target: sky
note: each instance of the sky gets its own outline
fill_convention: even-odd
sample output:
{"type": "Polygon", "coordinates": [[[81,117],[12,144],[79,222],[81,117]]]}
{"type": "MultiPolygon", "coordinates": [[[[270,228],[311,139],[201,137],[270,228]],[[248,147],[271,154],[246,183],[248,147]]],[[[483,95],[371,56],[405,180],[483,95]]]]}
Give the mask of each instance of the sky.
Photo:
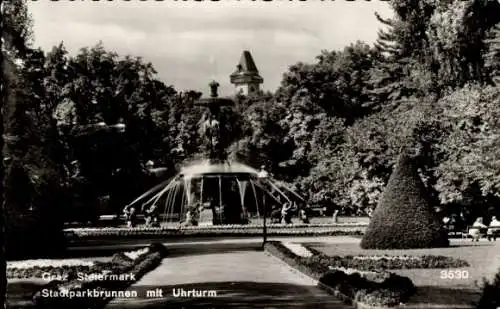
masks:
{"type": "Polygon", "coordinates": [[[231,95],[235,87],[229,83],[229,75],[235,70],[244,49],[250,51],[264,80],[263,89],[274,91],[279,85],[283,74],[289,66],[299,62],[313,62],[322,50],[338,50],[357,40],[373,43],[381,26],[373,14],[377,12],[386,17],[391,17],[392,13],[387,2],[379,1],[348,0],[324,1],[310,0],[306,2],[276,1],[272,2],[223,0],[218,2],[172,1],[97,1],[45,1],[29,1],[28,7],[34,21],[35,46],[42,47],[46,52],[62,41],[71,55],[76,54],[80,48],[93,46],[101,41],[107,50],[116,52],[121,56],[129,55],[142,57],[146,61],[152,63],[158,73],[158,78],[179,90],[194,89],[208,94],[208,83],[215,78],[221,85],[221,95],[231,95]]]}

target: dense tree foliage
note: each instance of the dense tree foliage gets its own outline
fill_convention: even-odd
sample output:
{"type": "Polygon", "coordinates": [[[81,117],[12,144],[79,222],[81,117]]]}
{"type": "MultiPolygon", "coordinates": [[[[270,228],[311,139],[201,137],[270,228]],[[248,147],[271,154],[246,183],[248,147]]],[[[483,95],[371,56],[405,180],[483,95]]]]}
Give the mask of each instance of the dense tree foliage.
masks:
{"type": "Polygon", "coordinates": [[[436,171],[438,177],[437,188],[439,192],[441,203],[466,206],[473,214],[478,215],[484,213],[491,207],[498,207],[500,166],[498,161],[499,149],[499,136],[500,130],[498,118],[500,93],[498,87],[474,85],[469,85],[442,98],[438,103],[443,112],[441,121],[447,124],[445,134],[439,147],[443,153],[443,157],[436,171]]]}
{"type": "Polygon", "coordinates": [[[304,113],[314,113],[320,111],[324,112],[331,116],[336,116],[344,119],[349,123],[369,112],[371,83],[370,82],[370,72],[374,65],[380,58],[380,54],[365,43],[359,41],[340,51],[323,51],[317,58],[317,63],[311,64],[299,63],[290,67],[289,71],[284,74],[281,86],[276,93],[278,101],[283,102],[286,106],[304,113]]]}
{"type": "Polygon", "coordinates": [[[488,38],[486,42],[488,50],[485,56],[485,66],[488,71],[494,82],[498,84],[500,76],[500,25],[498,24],[492,28],[488,34],[488,38]]]}
{"type": "MultiPolygon", "coordinates": [[[[316,58],[291,65],[284,74],[279,88],[273,93],[263,93],[256,97],[235,97],[236,107],[224,109],[224,124],[231,157],[255,167],[265,165],[274,177],[286,181],[313,204],[337,209],[346,214],[366,214],[377,206],[402,147],[409,145],[417,150],[416,163],[431,203],[451,212],[463,212],[471,216],[488,215],[499,206],[498,135],[498,89],[494,84],[500,75],[500,13],[498,1],[444,1],[418,0],[414,1],[390,1],[395,15],[389,18],[377,15],[381,26],[377,42],[372,46],[362,42],[354,42],[341,50],[320,51],[316,58]]],[[[203,150],[199,129],[204,119],[204,110],[194,103],[202,94],[196,91],[181,92],[159,80],[152,64],[138,57],[119,55],[106,49],[101,42],[70,55],[62,43],[46,52],[30,46],[31,23],[25,6],[12,6],[5,24],[8,31],[5,42],[8,93],[3,124],[8,141],[3,152],[8,159],[4,178],[6,206],[25,215],[30,208],[56,219],[61,213],[65,220],[89,220],[101,213],[116,213],[128,202],[151,184],[143,165],[149,160],[169,169],[165,177],[173,175],[182,163],[201,158],[203,150]],[[125,123],[125,132],[93,128],[102,121],[109,125],[125,123]],[[69,213],[79,217],[78,208],[83,213],[94,214],[87,218],[70,218],[69,213]]]]}

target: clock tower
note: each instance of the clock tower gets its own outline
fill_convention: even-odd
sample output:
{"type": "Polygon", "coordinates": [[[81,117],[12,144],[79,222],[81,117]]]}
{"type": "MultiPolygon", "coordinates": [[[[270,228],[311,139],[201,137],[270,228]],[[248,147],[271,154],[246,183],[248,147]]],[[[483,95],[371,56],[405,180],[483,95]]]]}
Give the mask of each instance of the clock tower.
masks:
{"type": "Polygon", "coordinates": [[[230,75],[230,79],[231,83],[235,85],[236,91],[238,93],[247,96],[252,96],[258,94],[260,91],[260,86],[263,82],[263,78],[259,74],[259,72],[251,55],[249,51],[245,50],[242,54],[240,61],[235,71],[230,75]]]}

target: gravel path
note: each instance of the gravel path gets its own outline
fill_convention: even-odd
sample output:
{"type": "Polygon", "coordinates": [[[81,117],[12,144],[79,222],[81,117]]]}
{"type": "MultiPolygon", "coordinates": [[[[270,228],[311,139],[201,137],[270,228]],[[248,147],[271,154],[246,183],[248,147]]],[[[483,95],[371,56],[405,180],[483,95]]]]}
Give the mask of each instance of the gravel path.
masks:
{"type": "Polygon", "coordinates": [[[225,252],[215,249],[211,250],[210,254],[191,252],[187,255],[177,249],[171,257],[164,259],[161,265],[153,271],[147,274],[129,289],[138,292],[138,297],[131,299],[115,299],[105,307],[109,309],[142,308],[272,308],[352,308],[343,304],[335,297],[318,288],[315,281],[295,271],[280,261],[261,251],[249,250],[225,252]],[[195,290],[216,291],[217,297],[174,297],[174,288],[177,293],[181,288],[185,291],[195,290]],[[157,288],[161,289],[164,297],[146,297],[146,290],[153,290],[157,288]]]}

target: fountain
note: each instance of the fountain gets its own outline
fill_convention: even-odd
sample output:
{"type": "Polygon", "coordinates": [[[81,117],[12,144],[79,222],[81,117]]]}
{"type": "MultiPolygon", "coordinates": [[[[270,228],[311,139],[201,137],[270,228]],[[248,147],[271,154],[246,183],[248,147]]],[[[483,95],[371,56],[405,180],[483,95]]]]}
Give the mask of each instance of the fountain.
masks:
{"type": "Polygon", "coordinates": [[[241,163],[228,161],[227,149],[229,142],[228,135],[224,130],[225,126],[221,122],[221,106],[234,106],[233,100],[219,97],[217,92],[219,84],[214,81],[210,83],[211,95],[196,102],[197,105],[208,109],[206,119],[202,124],[206,149],[207,160],[183,167],[177,175],[151,189],[126,206],[126,210],[133,207],[147,213],[154,209],[158,212],[163,211],[163,220],[184,226],[195,225],[205,226],[209,225],[246,224],[253,218],[269,215],[271,210],[280,208],[285,203],[303,205],[304,200],[296,193],[281,183],[273,180],[264,173],[241,163]],[[266,202],[268,206],[266,211],[266,202]]]}

